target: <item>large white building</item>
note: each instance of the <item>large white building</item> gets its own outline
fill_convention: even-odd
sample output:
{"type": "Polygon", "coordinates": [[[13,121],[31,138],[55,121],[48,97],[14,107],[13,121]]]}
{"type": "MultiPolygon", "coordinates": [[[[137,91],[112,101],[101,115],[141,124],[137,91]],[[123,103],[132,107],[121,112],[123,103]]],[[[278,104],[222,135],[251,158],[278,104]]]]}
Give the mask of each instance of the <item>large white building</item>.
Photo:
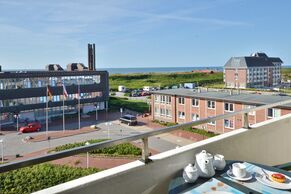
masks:
{"type": "Polygon", "coordinates": [[[280,58],[276,57],[268,57],[265,53],[261,53],[257,52],[252,54],[251,56],[239,57],[233,57],[228,60],[224,67],[224,78],[225,86],[229,88],[252,88],[269,87],[273,87],[279,85],[281,81],[281,66],[283,62],[280,58]]]}

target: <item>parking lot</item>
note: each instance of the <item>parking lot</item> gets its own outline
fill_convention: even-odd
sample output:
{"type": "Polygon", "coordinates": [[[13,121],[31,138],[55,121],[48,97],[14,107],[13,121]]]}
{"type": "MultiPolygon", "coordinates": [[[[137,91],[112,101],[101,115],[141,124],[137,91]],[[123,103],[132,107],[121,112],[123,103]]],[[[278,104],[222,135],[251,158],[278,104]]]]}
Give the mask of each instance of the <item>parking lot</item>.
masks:
{"type": "MultiPolygon", "coordinates": [[[[116,112],[114,113],[108,113],[108,120],[105,120],[106,116],[100,114],[100,119],[97,123],[93,118],[81,122],[82,129],[90,129],[90,125],[97,124],[98,130],[94,130],[84,133],[69,136],[53,138],[51,140],[35,141],[37,142],[29,141],[23,141],[27,136],[31,136],[32,138],[36,138],[39,136],[45,136],[47,131],[43,130],[39,132],[18,134],[17,132],[9,133],[1,137],[4,141],[4,155],[8,158],[14,159],[16,155],[26,155],[30,154],[34,152],[38,152],[38,155],[46,154],[46,150],[57,146],[75,142],[79,142],[86,141],[92,139],[114,139],[133,135],[142,133],[153,130],[150,126],[143,122],[139,122],[139,126],[129,126],[125,124],[120,124],[119,119],[120,113],[116,112]],[[43,153],[39,151],[44,150],[43,153]]],[[[160,152],[165,151],[176,148],[178,146],[185,145],[193,142],[190,140],[170,134],[164,134],[161,136],[157,136],[149,138],[149,144],[151,149],[160,152]]],[[[50,126],[48,134],[57,133],[62,134],[62,126],[59,122],[55,124],[50,126]]],[[[78,122],[72,120],[66,124],[67,130],[78,130],[78,122]]],[[[137,141],[134,143],[140,144],[142,141],[137,141]]]]}

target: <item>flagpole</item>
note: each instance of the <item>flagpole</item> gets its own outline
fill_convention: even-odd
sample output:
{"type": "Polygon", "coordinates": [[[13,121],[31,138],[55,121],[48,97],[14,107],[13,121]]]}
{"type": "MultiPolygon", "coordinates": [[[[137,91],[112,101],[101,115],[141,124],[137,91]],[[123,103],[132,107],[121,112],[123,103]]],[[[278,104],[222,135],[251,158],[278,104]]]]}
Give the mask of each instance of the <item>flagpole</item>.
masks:
{"type": "Polygon", "coordinates": [[[81,129],[80,122],[80,84],[78,81],[78,96],[79,94],[78,103],[78,117],[79,127],[79,131],[81,129]]]}
{"type": "Polygon", "coordinates": [[[46,135],[48,135],[48,87],[47,85],[46,92],[46,135]]]}
{"type": "Polygon", "coordinates": [[[64,90],[64,84],[63,86],[63,134],[65,131],[65,104],[64,97],[65,99],[64,90]]]}

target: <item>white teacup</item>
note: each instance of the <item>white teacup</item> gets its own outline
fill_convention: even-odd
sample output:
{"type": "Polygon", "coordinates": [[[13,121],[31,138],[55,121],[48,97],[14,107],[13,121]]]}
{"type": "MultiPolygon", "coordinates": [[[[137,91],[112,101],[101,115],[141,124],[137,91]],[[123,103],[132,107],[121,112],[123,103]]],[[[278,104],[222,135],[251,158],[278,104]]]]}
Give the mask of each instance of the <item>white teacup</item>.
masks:
{"type": "Polygon", "coordinates": [[[241,178],[246,176],[247,172],[246,170],[246,166],[244,164],[240,163],[233,163],[232,166],[232,172],[234,176],[239,177],[241,178]]]}

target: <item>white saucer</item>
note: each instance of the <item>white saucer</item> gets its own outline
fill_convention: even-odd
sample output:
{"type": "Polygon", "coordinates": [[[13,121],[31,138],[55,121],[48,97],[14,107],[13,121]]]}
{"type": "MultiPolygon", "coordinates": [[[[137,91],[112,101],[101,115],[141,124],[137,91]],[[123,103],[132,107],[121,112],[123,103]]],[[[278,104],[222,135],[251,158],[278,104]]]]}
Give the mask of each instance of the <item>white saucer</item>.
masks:
{"type": "Polygon", "coordinates": [[[233,179],[241,181],[247,181],[252,179],[253,177],[251,173],[249,172],[247,172],[245,177],[238,177],[233,174],[231,170],[228,170],[227,173],[228,176],[233,179]]]}
{"type": "MultiPolygon", "coordinates": [[[[275,189],[290,190],[291,188],[291,178],[285,175],[286,179],[285,183],[280,183],[273,181],[268,178],[267,178],[265,174],[262,174],[256,173],[255,176],[256,179],[263,184],[270,187],[277,188],[275,189]]],[[[273,172],[265,170],[267,174],[268,174],[270,178],[272,173],[276,173],[277,172],[273,172]]]]}

